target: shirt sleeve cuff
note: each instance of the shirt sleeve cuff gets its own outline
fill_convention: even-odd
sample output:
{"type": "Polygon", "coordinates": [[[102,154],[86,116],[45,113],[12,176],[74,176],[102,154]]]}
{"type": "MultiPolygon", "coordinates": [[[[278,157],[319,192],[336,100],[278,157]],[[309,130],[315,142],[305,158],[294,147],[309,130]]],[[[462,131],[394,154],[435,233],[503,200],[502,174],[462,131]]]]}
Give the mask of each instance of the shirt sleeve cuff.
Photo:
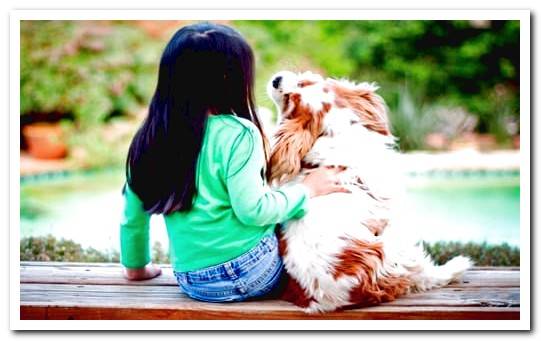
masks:
{"type": "Polygon", "coordinates": [[[303,217],[307,213],[308,209],[308,205],[310,194],[309,190],[303,183],[297,183],[299,184],[287,185],[280,188],[280,189],[286,196],[290,201],[290,204],[295,208],[291,210],[291,213],[287,220],[292,219],[299,219],[303,217]]]}
{"type": "Polygon", "coordinates": [[[151,261],[150,252],[149,238],[147,233],[123,233],[121,236],[121,257],[120,261],[123,266],[134,269],[142,268],[151,261]]]}

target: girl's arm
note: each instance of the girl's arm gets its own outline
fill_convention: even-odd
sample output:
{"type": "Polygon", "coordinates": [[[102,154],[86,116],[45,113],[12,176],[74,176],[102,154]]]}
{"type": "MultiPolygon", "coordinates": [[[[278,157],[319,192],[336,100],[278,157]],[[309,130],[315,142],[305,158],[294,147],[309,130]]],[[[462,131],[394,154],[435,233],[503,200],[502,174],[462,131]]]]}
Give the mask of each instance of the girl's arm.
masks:
{"type": "Polygon", "coordinates": [[[261,135],[256,131],[246,127],[236,139],[231,150],[226,168],[226,184],[230,197],[232,208],[239,220],[244,224],[254,226],[262,226],[281,222],[293,218],[300,218],[306,213],[307,203],[310,194],[308,188],[302,184],[287,185],[277,189],[271,189],[265,182],[263,169],[265,162],[261,135]]]}
{"type": "Polygon", "coordinates": [[[150,215],[143,210],[143,204],[126,183],[124,190],[124,208],[120,228],[121,263],[124,267],[124,276],[131,280],[139,280],[152,278],[158,276],[162,271],[158,268],[150,263],[149,226],[150,215]]]}

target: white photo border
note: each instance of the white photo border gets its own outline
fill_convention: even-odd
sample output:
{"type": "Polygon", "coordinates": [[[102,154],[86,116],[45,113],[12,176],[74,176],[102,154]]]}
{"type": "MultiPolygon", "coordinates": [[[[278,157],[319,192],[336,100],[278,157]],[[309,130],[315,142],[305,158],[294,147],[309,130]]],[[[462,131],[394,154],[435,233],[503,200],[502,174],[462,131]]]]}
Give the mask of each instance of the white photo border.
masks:
{"type": "Polygon", "coordinates": [[[447,330],[530,330],[530,316],[531,309],[530,302],[530,189],[530,55],[530,10],[343,10],[273,10],[241,10],[235,9],[207,10],[129,10],[16,10],[10,12],[9,91],[10,153],[9,157],[10,186],[9,193],[10,213],[9,217],[10,253],[10,325],[12,330],[222,330],[447,330]],[[26,20],[189,20],[389,20],[520,20],[520,26],[520,167],[520,320],[487,321],[479,320],[410,320],[406,321],[350,320],[293,320],[263,321],[213,320],[212,325],[205,320],[147,321],[69,321],[37,320],[29,321],[20,319],[20,180],[20,141],[19,137],[20,119],[20,21],[26,20]]]}

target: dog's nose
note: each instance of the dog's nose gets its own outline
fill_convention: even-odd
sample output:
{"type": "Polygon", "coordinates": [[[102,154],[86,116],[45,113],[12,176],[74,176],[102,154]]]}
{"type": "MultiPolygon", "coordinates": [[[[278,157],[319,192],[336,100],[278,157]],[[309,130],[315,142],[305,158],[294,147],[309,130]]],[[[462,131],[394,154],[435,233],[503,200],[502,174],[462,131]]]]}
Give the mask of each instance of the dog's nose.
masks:
{"type": "Polygon", "coordinates": [[[282,79],[282,76],[277,76],[272,82],[272,84],[273,88],[278,89],[279,86],[282,79]]]}

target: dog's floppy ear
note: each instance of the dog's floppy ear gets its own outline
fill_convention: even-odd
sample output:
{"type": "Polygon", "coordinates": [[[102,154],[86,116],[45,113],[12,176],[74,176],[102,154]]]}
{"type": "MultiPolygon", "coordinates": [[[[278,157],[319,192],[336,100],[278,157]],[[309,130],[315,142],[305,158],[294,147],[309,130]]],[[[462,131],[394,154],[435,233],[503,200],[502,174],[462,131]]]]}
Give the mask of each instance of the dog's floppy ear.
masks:
{"type": "Polygon", "coordinates": [[[378,88],[376,85],[368,83],[355,84],[347,81],[337,81],[329,78],[329,83],[336,95],[335,102],[338,107],[347,107],[355,111],[360,117],[363,125],[368,129],[387,136],[391,136],[390,126],[388,118],[386,106],[384,100],[375,92],[378,88]]]}
{"type": "Polygon", "coordinates": [[[301,168],[301,162],[304,157],[310,150],[321,132],[321,127],[324,114],[330,110],[331,105],[325,102],[322,109],[318,112],[313,113],[309,107],[298,104],[290,115],[284,119],[275,135],[275,143],[271,153],[269,170],[267,176],[270,183],[275,182],[282,183],[290,180],[300,172],[301,168]]]}
{"type": "Polygon", "coordinates": [[[300,172],[302,159],[308,152],[314,143],[315,139],[310,131],[295,129],[295,132],[290,132],[283,130],[278,132],[276,138],[276,143],[271,154],[270,161],[270,173],[268,174],[269,182],[276,182],[281,183],[289,181],[300,172]]]}

